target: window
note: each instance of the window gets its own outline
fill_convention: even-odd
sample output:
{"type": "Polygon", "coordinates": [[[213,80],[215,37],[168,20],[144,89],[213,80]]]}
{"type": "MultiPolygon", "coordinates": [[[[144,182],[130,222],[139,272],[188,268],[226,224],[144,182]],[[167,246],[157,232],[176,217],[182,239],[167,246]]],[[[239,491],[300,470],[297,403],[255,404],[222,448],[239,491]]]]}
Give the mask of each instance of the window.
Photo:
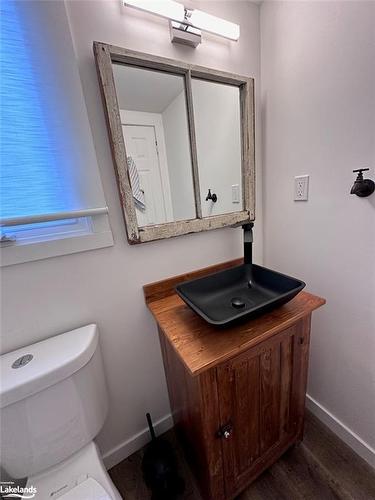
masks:
{"type": "Polygon", "coordinates": [[[71,38],[66,10],[64,2],[20,2],[16,0],[3,0],[0,5],[1,13],[0,70],[1,123],[0,127],[1,145],[0,208],[2,259],[4,265],[112,245],[113,241],[109,225],[106,206],[71,38]]]}

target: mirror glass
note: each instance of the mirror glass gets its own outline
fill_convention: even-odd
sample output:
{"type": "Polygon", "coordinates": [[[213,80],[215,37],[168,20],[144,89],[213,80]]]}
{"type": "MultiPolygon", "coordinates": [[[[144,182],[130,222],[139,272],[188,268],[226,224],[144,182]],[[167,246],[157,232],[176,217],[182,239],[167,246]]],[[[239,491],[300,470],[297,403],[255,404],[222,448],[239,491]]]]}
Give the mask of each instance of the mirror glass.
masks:
{"type": "Polygon", "coordinates": [[[113,63],[113,71],[129,170],[129,174],[139,227],[196,218],[192,172],[191,154],[184,80],[183,76],[121,64],[113,63]]]}
{"type": "Polygon", "coordinates": [[[198,165],[202,213],[203,217],[241,211],[243,210],[242,185],[240,95],[239,87],[193,78],[192,83],[192,90],[198,165]],[[209,189],[213,197],[214,193],[217,198],[216,202],[208,198],[209,189]]]}

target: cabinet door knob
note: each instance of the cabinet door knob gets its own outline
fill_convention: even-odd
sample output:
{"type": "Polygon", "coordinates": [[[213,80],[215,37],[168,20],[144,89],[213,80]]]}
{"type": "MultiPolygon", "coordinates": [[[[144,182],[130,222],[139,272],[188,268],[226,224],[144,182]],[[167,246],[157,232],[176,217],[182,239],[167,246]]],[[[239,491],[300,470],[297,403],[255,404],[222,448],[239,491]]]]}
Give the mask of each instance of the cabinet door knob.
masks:
{"type": "Polygon", "coordinates": [[[230,423],[229,423],[225,425],[221,427],[220,427],[217,433],[217,436],[221,438],[227,439],[231,436],[233,429],[233,425],[230,423]]]}

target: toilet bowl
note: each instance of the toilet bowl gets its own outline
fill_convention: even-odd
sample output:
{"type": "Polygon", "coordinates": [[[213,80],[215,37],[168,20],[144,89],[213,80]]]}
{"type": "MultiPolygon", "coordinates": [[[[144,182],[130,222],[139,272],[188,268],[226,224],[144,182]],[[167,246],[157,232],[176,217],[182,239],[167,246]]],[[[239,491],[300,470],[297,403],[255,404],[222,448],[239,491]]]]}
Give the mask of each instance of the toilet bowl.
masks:
{"type": "Polygon", "coordinates": [[[95,444],[91,442],[71,457],[63,462],[38,475],[28,478],[26,487],[34,487],[37,492],[36,499],[53,499],[58,498],[62,500],[120,500],[121,497],[115,488],[107,472],[99,455],[95,444]]]}
{"type": "Polygon", "coordinates": [[[118,500],[122,498],[112,482],[105,468],[93,439],[97,436],[104,423],[107,411],[107,394],[96,325],[89,325],[0,356],[1,374],[0,401],[1,465],[8,475],[16,479],[27,477],[26,491],[34,491],[36,500],[118,500]]]}

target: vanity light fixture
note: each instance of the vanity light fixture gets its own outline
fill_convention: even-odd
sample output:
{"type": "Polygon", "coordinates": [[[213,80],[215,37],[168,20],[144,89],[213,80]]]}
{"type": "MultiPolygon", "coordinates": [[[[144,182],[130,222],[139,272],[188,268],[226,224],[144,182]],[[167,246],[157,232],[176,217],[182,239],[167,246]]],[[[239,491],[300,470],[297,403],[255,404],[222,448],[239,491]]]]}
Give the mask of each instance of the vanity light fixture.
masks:
{"type": "Polygon", "coordinates": [[[174,42],[187,44],[196,47],[201,41],[201,35],[200,30],[208,32],[234,41],[238,41],[240,34],[240,26],[236,24],[196,9],[191,9],[178,2],[171,0],[122,0],[124,5],[138,9],[168,19],[170,23],[171,42],[174,42]]]}

